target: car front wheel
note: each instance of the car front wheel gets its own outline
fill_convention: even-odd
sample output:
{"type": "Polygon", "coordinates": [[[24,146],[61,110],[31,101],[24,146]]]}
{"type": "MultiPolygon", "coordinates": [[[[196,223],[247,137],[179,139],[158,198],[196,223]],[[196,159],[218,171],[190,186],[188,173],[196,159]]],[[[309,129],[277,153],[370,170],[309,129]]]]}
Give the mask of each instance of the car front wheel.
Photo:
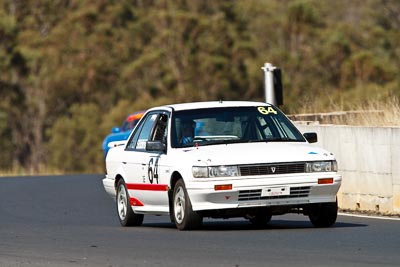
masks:
{"type": "Polygon", "coordinates": [[[191,203],[185,187],[185,185],[182,179],[179,179],[174,188],[172,214],[177,228],[180,230],[190,230],[195,229],[200,227],[203,219],[201,215],[193,211],[191,203]]]}
{"type": "Polygon", "coordinates": [[[311,222],[315,227],[330,227],[336,222],[338,210],[337,200],[336,202],[328,203],[313,204],[310,209],[308,215],[311,222]]]}
{"type": "Polygon", "coordinates": [[[260,211],[256,213],[257,214],[247,216],[247,217],[252,224],[257,227],[263,227],[269,223],[272,217],[271,213],[270,213],[266,211],[260,211]]]}
{"type": "Polygon", "coordinates": [[[123,179],[122,179],[118,181],[117,186],[116,203],[118,215],[119,220],[122,226],[139,226],[143,223],[144,215],[142,214],[136,214],[132,209],[130,203],[130,198],[127,190],[126,185],[123,179]]]}

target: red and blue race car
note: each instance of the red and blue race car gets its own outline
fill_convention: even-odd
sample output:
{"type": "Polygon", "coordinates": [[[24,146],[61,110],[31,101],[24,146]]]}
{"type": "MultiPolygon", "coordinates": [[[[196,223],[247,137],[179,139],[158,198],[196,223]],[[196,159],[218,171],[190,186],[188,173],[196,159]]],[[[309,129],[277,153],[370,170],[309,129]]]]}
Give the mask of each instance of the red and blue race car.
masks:
{"type": "Polygon", "coordinates": [[[122,126],[123,127],[120,127],[116,126],[112,128],[112,132],[108,135],[105,138],[102,145],[105,157],[107,155],[108,151],[110,148],[109,146],[110,142],[121,141],[126,140],[129,136],[131,132],[143,115],[145,111],[139,111],[129,115],[125,120],[122,126]]]}

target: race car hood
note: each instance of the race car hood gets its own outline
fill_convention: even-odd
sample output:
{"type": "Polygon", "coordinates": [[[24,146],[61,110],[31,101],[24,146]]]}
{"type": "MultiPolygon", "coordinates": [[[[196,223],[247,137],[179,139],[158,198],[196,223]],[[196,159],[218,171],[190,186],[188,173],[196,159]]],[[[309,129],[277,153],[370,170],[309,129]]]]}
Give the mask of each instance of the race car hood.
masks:
{"type": "Polygon", "coordinates": [[[331,160],[335,159],[332,153],[307,143],[300,143],[292,142],[288,143],[276,142],[265,142],[261,143],[228,144],[186,148],[182,150],[186,159],[193,161],[193,164],[206,165],[225,165],[248,164],[268,163],[289,162],[311,161],[326,160],[331,160]]]}

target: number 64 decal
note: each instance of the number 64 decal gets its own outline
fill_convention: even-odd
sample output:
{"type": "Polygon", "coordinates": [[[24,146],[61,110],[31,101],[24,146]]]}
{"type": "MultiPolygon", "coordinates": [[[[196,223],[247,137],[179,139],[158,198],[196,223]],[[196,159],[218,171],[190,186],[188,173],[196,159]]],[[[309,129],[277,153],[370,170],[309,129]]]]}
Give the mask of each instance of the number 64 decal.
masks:
{"type": "Polygon", "coordinates": [[[148,175],[150,183],[151,185],[155,181],[156,185],[157,184],[159,183],[158,170],[159,165],[158,164],[159,158],[157,157],[152,157],[149,162],[148,165],[148,175]]]}

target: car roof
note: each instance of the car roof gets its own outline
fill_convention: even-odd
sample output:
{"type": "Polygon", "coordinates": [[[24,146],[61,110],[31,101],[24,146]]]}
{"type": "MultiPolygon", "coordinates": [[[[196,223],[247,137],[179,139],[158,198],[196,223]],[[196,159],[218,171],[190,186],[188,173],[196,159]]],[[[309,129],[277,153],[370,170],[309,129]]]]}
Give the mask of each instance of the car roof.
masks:
{"type": "Polygon", "coordinates": [[[185,103],[173,104],[157,107],[152,108],[148,111],[160,109],[172,109],[176,111],[185,110],[189,110],[207,108],[233,107],[243,107],[264,106],[270,106],[272,105],[264,102],[246,101],[206,101],[204,102],[197,102],[185,103]]]}

